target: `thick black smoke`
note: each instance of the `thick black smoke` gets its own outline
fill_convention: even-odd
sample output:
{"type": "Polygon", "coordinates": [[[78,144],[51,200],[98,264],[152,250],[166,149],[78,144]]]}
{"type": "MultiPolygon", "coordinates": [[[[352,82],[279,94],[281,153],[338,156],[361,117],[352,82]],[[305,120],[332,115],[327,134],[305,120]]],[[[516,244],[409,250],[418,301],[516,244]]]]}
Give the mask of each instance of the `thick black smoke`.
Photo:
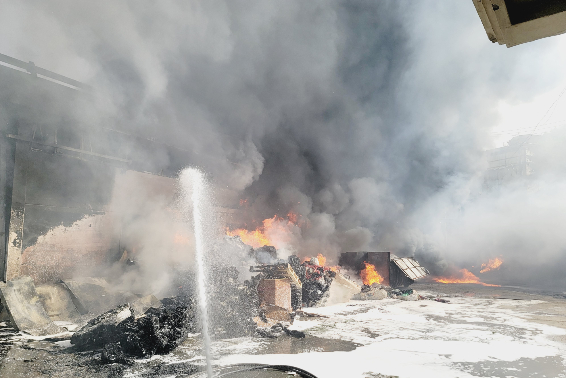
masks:
{"type": "MultiPolygon", "coordinates": [[[[1,52],[94,85],[98,92],[88,109],[76,109],[76,114],[94,126],[109,127],[146,136],[191,151],[191,164],[204,168],[220,189],[221,202],[232,207],[245,197],[248,205],[237,216],[240,222],[249,226],[265,218],[296,212],[304,223],[291,247],[304,256],[323,252],[333,261],[339,252],[349,250],[388,250],[401,255],[415,255],[440,275],[448,265],[468,266],[501,255],[512,268],[498,279],[506,283],[538,285],[543,274],[550,278],[549,287],[565,285],[565,146],[564,129],[544,143],[557,143],[556,148],[543,148],[541,156],[548,161],[529,184],[516,182],[487,190],[482,183],[486,164],[483,150],[493,147],[490,131],[499,121],[498,104],[530,102],[536,95],[556,90],[565,82],[565,37],[554,37],[509,49],[489,43],[473,6],[469,3],[342,1],[111,2],[62,1],[9,2],[0,16],[1,52]]],[[[146,151],[158,170],[175,162],[163,151],[146,151]]]]}

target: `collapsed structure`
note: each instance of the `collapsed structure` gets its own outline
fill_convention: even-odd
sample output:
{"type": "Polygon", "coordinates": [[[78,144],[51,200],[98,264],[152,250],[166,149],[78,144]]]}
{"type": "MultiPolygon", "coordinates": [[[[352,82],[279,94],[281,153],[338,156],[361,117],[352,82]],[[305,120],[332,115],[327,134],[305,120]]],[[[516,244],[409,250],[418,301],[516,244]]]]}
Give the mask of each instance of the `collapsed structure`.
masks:
{"type": "MultiPolygon", "coordinates": [[[[342,302],[346,302],[351,299],[384,299],[387,295],[386,288],[396,296],[413,292],[405,288],[430,273],[413,258],[409,257],[401,258],[389,252],[347,252],[341,254],[338,267],[332,267],[320,266],[317,258],[307,259],[302,262],[296,255],[289,256],[287,261],[280,260],[273,264],[261,264],[250,268],[251,272],[260,273],[255,278],[258,282],[259,304],[273,315],[275,308],[280,310],[279,319],[286,319],[281,313],[296,311],[304,307],[315,307],[342,302]],[[362,281],[362,287],[347,276],[341,273],[341,268],[357,273],[362,281]],[[373,275],[374,279],[370,279],[369,275],[373,275]]],[[[264,251],[274,249],[272,255],[276,256],[274,247],[264,247],[258,249],[264,251]]],[[[254,256],[259,255],[259,251],[255,250],[250,253],[254,256]]]]}
{"type": "Polygon", "coordinates": [[[345,252],[340,255],[339,265],[344,266],[359,271],[365,268],[365,262],[373,265],[376,271],[383,278],[381,284],[395,288],[400,287],[406,287],[429,274],[428,270],[420,265],[414,258],[410,257],[401,258],[389,252],[345,252]]]}

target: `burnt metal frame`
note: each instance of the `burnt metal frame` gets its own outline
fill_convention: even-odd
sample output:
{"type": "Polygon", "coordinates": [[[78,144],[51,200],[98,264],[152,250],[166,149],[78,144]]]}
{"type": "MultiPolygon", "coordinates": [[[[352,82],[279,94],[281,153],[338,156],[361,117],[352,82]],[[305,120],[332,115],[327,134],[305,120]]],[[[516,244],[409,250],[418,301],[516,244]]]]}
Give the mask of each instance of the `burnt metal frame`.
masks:
{"type": "MultiPolygon", "coordinates": [[[[0,282],[6,282],[8,256],[9,234],[9,230],[11,219],[14,172],[16,153],[16,147],[17,141],[32,143],[43,145],[106,159],[129,163],[127,160],[63,146],[37,142],[17,135],[17,126],[15,122],[8,125],[5,135],[0,135],[0,204],[3,208],[0,212],[0,282]]],[[[0,62],[8,64],[8,68],[16,67],[24,70],[32,76],[37,78],[39,74],[42,79],[46,79],[56,84],[71,87],[76,90],[90,91],[93,89],[90,86],[80,82],[37,66],[32,62],[25,62],[0,53],[0,62]]]]}
{"type": "Polygon", "coordinates": [[[6,63],[12,66],[14,66],[25,70],[33,76],[36,77],[40,75],[46,78],[68,85],[70,85],[76,88],[84,90],[91,90],[92,88],[88,85],[75,80],[53,72],[36,66],[33,62],[25,62],[15,58],[2,54],[0,54],[0,62],[6,63]]]}

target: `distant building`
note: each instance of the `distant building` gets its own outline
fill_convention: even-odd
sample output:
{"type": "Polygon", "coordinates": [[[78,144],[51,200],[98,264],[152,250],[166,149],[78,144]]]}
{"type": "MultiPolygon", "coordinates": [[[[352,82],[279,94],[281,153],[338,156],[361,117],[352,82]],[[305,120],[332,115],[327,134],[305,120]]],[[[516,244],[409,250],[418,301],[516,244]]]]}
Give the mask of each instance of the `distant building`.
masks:
{"type": "Polygon", "coordinates": [[[531,168],[531,152],[526,146],[507,146],[499,148],[493,149],[486,152],[487,156],[488,167],[486,179],[490,181],[507,181],[519,177],[531,175],[533,172],[531,168]]]}
{"type": "Polygon", "coordinates": [[[472,0],[490,41],[494,43],[504,44],[509,47],[547,37],[566,33],[566,0],[472,0]]]}
{"type": "Polygon", "coordinates": [[[485,178],[485,182],[490,186],[529,176],[534,173],[534,168],[532,162],[533,152],[531,148],[533,144],[530,139],[532,135],[512,138],[506,146],[486,151],[486,157],[488,165],[485,178]]]}

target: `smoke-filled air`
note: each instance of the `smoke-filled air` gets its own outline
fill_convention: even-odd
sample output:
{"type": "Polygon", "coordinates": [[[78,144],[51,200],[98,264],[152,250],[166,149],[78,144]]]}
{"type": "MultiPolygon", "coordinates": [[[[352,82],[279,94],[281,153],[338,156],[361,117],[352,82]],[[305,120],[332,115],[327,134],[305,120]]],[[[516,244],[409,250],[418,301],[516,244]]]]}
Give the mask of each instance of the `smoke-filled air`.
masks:
{"type": "MultiPolygon", "coordinates": [[[[109,128],[152,140],[152,148],[132,151],[156,173],[171,166],[198,167],[209,176],[217,208],[230,209],[220,221],[218,233],[238,236],[251,246],[274,245],[282,259],[293,253],[301,258],[323,255],[329,265],[336,265],[343,251],[388,251],[400,257],[413,256],[436,277],[456,277],[466,268],[481,279],[491,273],[491,283],[561,290],[565,287],[566,230],[565,35],[547,38],[510,49],[490,43],[471,2],[359,1],[105,1],[48,1],[3,1],[0,17],[0,52],[90,85],[94,89],[89,98],[69,110],[72,120],[93,130],[109,128]],[[530,173],[500,177],[491,151],[506,146],[513,152],[530,150],[530,173]],[[480,273],[497,259],[503,263],[496,269],[480,273]],[[184,160],[169,151],[183,151],[184,160]]],[[[194,264],[195,238],[180,218],[175,198],[151,195],[151,187],[126,174],[117,183],[106,217],[124,225],[114,233],[136,244],[139,273],[120,278],[132,288],[151,283],[153,291],[164,288],[169,277],[165,266],[194,264]]],[[[112,147],[124,151],[131,147],[119,145],[112,147]]],[[[172,194],[179,189],[164,184],[172,194]]]]}

